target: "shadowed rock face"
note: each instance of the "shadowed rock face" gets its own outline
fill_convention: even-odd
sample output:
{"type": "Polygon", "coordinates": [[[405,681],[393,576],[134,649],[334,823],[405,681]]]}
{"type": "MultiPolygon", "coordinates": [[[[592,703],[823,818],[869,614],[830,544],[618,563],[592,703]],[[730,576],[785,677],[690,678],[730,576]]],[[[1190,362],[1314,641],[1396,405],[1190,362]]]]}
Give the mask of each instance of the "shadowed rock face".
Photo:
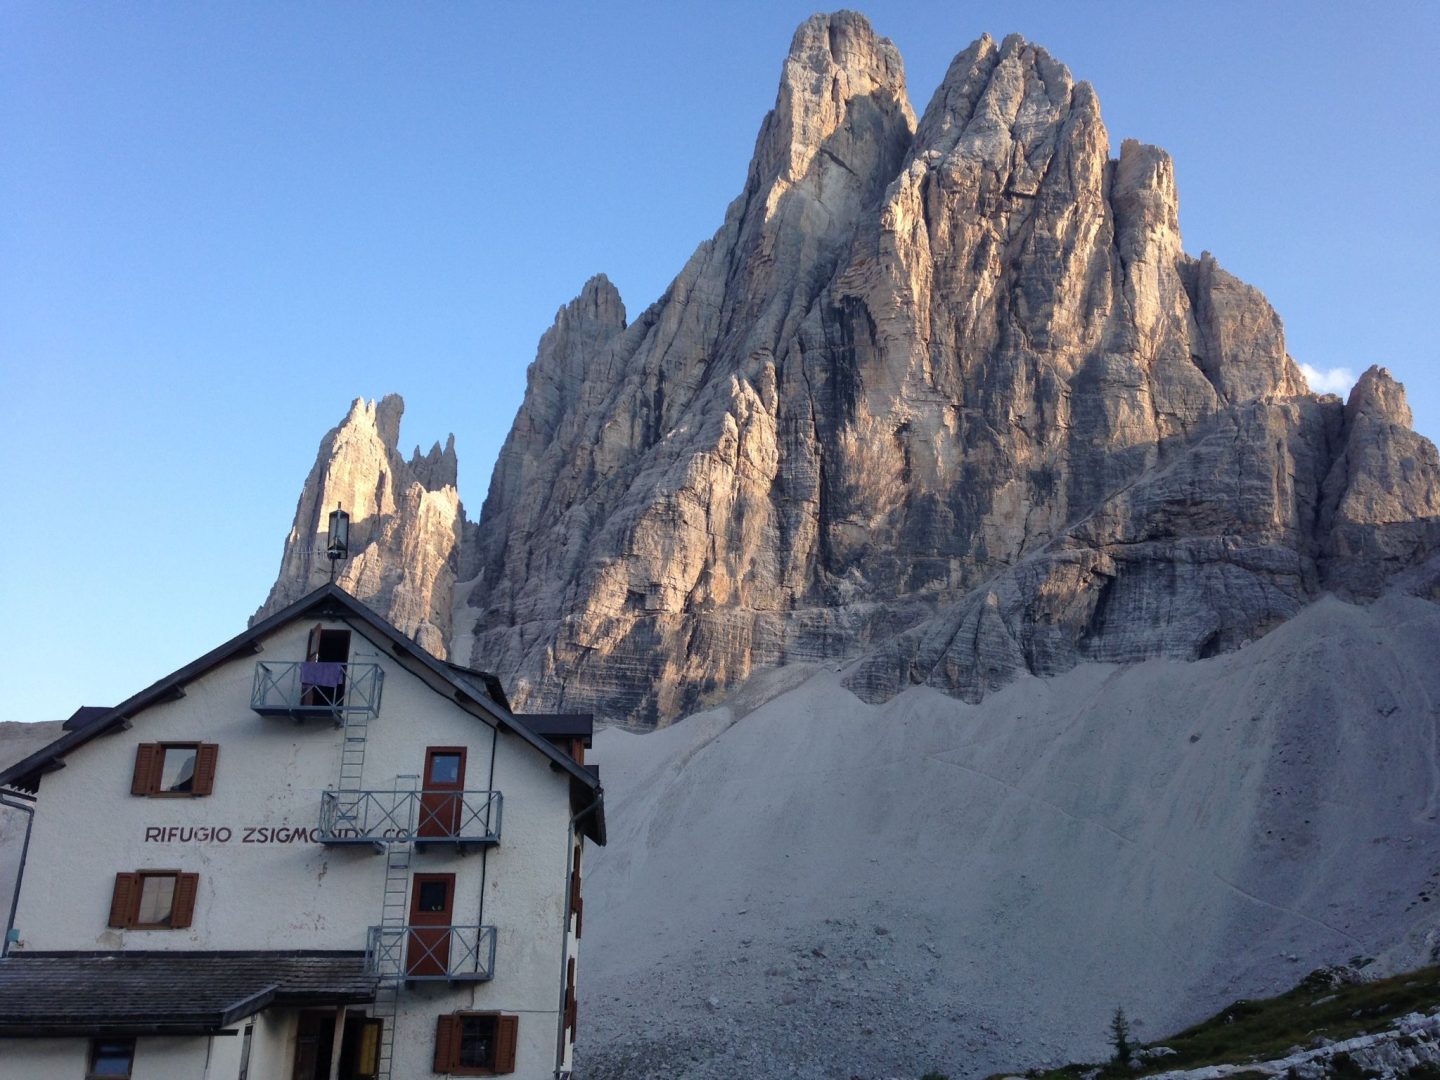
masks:
{"type": "MultiPolygon", "coordinates": [[[[1208,656],[1266,632],[1328,588],[1363,597],[1440,547],[1440,468],[1433,446],[1410,431],[1402,388],[1381,369],[1368,371],[1348,402],[1311,395],[1285,348],[1280,320],[1259,292],[1181,248],[1173,165],[1164,151],[1127,140],[1113,161],[1095,93],[1043,50],[1017,37],[978,40],[957,57],[917,126],[896,49],[856,14],[814,16],[797,31],[740,196],[660,300],[629,324],[618,293],[603,276],[591,280],[543,338],[477,527],[466,528],[453,636],[456,659],[499,672],[524,708],[584,709],[639,726],[666,722],[764,667],[795,661],[845,662],[847,686],[871,701],[923,682],[973,700],[1025,670],[1048,675],[1087,659],[1208,656]]],[[[428,589],[434,605],[450,586],[442,573],[428,589]]]]}

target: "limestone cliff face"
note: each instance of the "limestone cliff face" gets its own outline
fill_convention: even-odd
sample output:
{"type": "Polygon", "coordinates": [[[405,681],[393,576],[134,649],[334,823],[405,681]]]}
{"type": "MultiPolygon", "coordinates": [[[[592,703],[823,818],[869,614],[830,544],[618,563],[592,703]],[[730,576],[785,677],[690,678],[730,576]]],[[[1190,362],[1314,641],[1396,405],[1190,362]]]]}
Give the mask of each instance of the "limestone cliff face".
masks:
{"type": "Polygon", "coordinates": [[[458,618],[474,624],[472,659],[510,673],[516,696],[533,708],[588,708],[643,724],[673,716],[757,668],[797,660],[850,661],[848,685],[873,700],[920,681],[972,698],[1026,670],[1053,673],[1086,658],[1198,657],[1235,646],[1289,617],[1327,586],[1366,592],[1436,547],[1435,449],[1410,432],[1401,389],[1382,372],[1368,373],[1349,405],[1311,395],[1285,349],[1281,321],[1257,291],[1181,248],[1173,164],[1163,151],[1128,140],[1112,161],[1095,93],[1043,50],[1016,37],[980,40],[959,55],[915,128],[897,55],[858,15],[811,18],[797,34],[740,199],[661,300],[629,325],[609,283],[594,280],[545,337],[482,516],[478,580],[458,618]]]}
{"type": "Polygon", "coordinates": [[[456,489],[457,465],[452,436],[442,450],[438,443],[424,456],[417,448],[408,462],[396,450],[404,404],[398,395],[388,395],[377,403],[356,399],[344,420],[326,435],[299,499],[295,521],[285,543],[279,578],[252,623],[273,613],[329,580],[330,564],[325,552],[329,513],[339,505],[351,515],[350,558],[342,564],[336,583],[373,607],[433,655],[447,657],[463,510],[456,489]]]}
{"type": "MultiPolygon", "coordinates": [[[[802,660],[846,665],[846,685],[872,701],[919,682],[974,699],[1022,672],[1055,673],[1082,661],[1209,656],[1262,634],[1329,588],[1364,597],[1440,549],[1440,468],[1433,445],[1413,434],[1401,387],[1382,370],[1368,371],[1348,402],[1312,395],[1286,349],[1281,321],[1259,292],[1181,247],[1173,163],[1163,150],[1127,140],[1113,160],[1095,92],[1035,44],[982,37],[957,57],[917,125],[897,52],[860,15],[814,16],[797,31],[740,196],[661,298],[632,321],[606,278],[594,277],[543,337],[477,526],[466,526],[458,565],[451,547],[424,567],[381,545],[370,572],[424,594],[437,632],[456,565],[454,659],[499,672],[517,703],[533,710],[583,709],[640,726],[666,722],[764,667],[802,660]]],[[[402,475],[381,437],[353,486],[402,475]]],[[[301,503],[302,533],[323,520],[318,465],[301,503]]]]}

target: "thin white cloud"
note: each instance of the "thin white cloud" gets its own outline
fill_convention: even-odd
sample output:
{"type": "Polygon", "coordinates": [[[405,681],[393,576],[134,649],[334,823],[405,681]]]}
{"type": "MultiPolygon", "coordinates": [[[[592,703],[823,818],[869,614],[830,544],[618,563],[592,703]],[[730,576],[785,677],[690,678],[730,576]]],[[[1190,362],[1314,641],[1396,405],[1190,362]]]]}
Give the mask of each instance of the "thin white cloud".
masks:
{"type": "Polygon", "coordinates": [[[1323,371],[1304,363],[1299,365],[1311,390],[1318,393],[1332,393],[1345,396],[1355,383],[1358,378],[1350,369],[1336,367],[1323,371]]]}

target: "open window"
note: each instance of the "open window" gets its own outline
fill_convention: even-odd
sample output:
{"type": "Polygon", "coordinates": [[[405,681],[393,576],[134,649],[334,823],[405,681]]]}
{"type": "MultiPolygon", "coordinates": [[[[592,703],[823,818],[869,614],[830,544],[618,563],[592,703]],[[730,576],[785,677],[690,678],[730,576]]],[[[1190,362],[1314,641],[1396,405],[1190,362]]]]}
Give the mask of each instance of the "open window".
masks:
{"type": "Polygon", "coordinates": [[[143,870],[116,874],[111,903],[109,927],[146,930],[183,929],[192,925],[199,875],[172,870],[143,870]]]}
{"type": "Polygon", "coordinates": [[[515,1067],[519,1016],[491,1012],[458,1012],[438,1017],[434,1066],[434,1072],[465,1076],[488,1076],[514,1073],[515,1067]]]}
{"type": "Polygon", "coordinates": [[[130,1078],[132,1074],[135,1046],[135,1038],[95,1038],[90,1041],[86,1079],[93,1080],[104,1078],[130,1078]]]}
{"type": "Polygon", "coordinates": [[[132,795],[152,797],[198,797],[213,794],[219,747],[212,743],[144,743],[137,747],[135,767],[132,779],[132,795]]]}

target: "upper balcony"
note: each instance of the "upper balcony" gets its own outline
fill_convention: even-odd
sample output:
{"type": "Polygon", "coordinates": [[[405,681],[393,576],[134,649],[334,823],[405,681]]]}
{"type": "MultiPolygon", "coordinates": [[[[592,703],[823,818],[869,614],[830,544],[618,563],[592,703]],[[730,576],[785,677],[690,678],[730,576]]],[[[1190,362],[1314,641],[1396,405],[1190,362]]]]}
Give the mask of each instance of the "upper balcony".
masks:
{"type": "Polygon", "coordinates": [[[373,926],[369,928],[366,955],[367,969],[384,981],[436,981],[459,982],[487,981],[493,978],[497,936],[495,926],[407,925],[394,927],[373,926]]]}
{"type": "Polygon", "coordinates": [[[370,844],[381,851],[386,843],[413,841],[418,851],[430,844],[465,846],[491,846],[499,844],[503,804],[500,791],[332,790],[323,792],[318,839],[326,845],[370,844]]]}
{"type": "Polygon", "coordinates": [[[287,716],[298,720],[313,716],[331,717],[338,726],[351,716],[373,718],[379,714],[384,676],[383,668],[373,663],[347,663],[316,661],[275,662],[259,661],[256,665],[252,694],[251,708],[262,716],[287,716]]]}

